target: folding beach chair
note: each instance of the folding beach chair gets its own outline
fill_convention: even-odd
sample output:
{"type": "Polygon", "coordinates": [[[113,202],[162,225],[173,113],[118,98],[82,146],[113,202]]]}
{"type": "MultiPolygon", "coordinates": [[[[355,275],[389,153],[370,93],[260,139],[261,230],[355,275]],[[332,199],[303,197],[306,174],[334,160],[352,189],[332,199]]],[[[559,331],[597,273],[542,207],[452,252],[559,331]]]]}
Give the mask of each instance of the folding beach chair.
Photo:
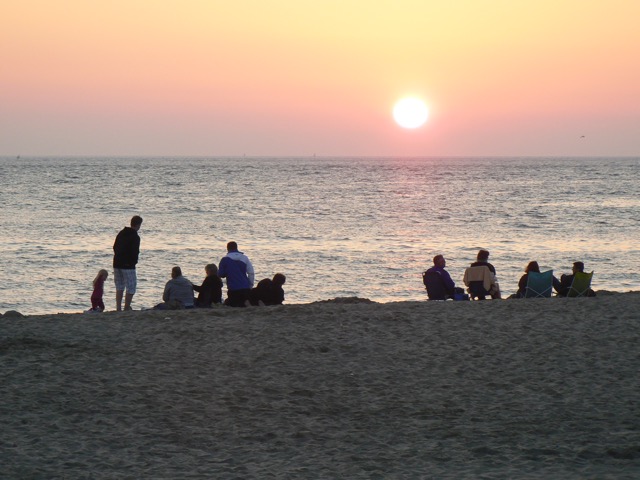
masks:
{"type": "Polygon", "coordinates": [[[488,294],[490,295],[491,288],[494,283],[494,278],[492,273],[487,266],[476,266],[474,267],[468,267],[465,271],[463,282],[468,287],[467,291],[472,299],[484,300],[488,294]]]}
{"type": "Polygon", "coordinates": [[[440,275],[436,272],[430,272],[428,271],[423,273],[423,282],[426,288],[429,300],[445,300],[448,296],[443,280],[440,275]]]}
{"type": "Polygon", "coordinates": [[[553,270],[542,272],[529,272],[528,275],[524,298],[550,298],[552,293],[553,279],[553,270]]]}
{"type": "Polygon", "coordinates": [[[589,273],[581,272],[575,272],[573,280],[571,286],[567,294],[567,297],[583,297],[589,296],[591,280],[594,272],[593,271],[589,273]]]}

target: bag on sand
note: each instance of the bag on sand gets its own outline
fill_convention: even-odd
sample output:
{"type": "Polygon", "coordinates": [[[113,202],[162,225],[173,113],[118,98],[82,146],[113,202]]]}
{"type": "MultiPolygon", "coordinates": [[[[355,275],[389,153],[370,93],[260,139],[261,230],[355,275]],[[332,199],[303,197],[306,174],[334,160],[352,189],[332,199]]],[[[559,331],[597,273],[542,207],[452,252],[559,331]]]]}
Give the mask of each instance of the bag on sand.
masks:
{"type": "Polygon", "coordinates": [[[459,287],[455,287],[455,291],[454,293],[453,300],[458,301],[469,301],[470,299],[469,295],[465,293],[463,289],[459,287]]]}

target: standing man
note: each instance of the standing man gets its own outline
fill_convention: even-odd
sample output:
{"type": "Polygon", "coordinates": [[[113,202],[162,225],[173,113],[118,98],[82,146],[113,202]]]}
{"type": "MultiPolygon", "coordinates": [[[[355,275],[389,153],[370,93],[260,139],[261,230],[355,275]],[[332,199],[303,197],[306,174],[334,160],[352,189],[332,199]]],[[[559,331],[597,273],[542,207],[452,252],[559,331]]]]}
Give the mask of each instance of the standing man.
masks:
{"type": "Polygon", "coordinates": [[[250,292],[254,282],[254,268],[248,257],[238,250],[237,242],[232,241],[227,244],[227,255],[221,259],[219,266],[218,273],[219,277],[226,278],[227,288],[227,298],[224,304],[234,307],[244,307],[249,299],[250,292]]]}
{"type": "Polygon", "coordinates": [[[113,261],[116,296],[117,311],[122,311],[122,301],[123,295],[126,290],[124,310],[131,310],[131,302],[137,286],[136,267],[138,260],[140,244],[140,239],[138,232],[143,220],[141,217],[136,215],[132,217],[130,224],[132,226],[123,228],[118,234],[113,245],[114,255],[113,261]]]}

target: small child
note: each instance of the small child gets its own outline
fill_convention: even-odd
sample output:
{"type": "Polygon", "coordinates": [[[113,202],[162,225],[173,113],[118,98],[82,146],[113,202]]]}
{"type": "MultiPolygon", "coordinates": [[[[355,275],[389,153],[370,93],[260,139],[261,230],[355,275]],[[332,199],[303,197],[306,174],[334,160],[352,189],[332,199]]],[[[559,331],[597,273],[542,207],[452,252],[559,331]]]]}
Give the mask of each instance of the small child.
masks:
{"type": "Polygon", "coordinates": [[[108,276],[108,272],[102,268],[98,273],[93,282],[94,289],[91,296],[91,300],[92,306],[91,311],[98,312],[104,312],[105,306],[103,300],[104,283],[108,276]]]}

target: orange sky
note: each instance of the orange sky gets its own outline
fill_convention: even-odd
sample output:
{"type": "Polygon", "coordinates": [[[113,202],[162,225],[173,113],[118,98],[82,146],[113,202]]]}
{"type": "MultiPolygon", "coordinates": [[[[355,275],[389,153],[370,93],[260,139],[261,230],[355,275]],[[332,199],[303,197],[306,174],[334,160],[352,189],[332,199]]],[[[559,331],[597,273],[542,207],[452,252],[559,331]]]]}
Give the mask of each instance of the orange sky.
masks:
{"type": "Polygon", "coordinates": [[[640,155],[640,2],[629,0],[459,0],[448,2],[421,0],[286,0],[233,2],[213,0],[137,0],[98,2],[63,0],[0,0],[0,155],[370,155],[640,155]],[[395,125],[391,113],[395,100],[407,95],[420,96],[430,107],[429,122],[417,130],[405,130],[395,125]]]}

